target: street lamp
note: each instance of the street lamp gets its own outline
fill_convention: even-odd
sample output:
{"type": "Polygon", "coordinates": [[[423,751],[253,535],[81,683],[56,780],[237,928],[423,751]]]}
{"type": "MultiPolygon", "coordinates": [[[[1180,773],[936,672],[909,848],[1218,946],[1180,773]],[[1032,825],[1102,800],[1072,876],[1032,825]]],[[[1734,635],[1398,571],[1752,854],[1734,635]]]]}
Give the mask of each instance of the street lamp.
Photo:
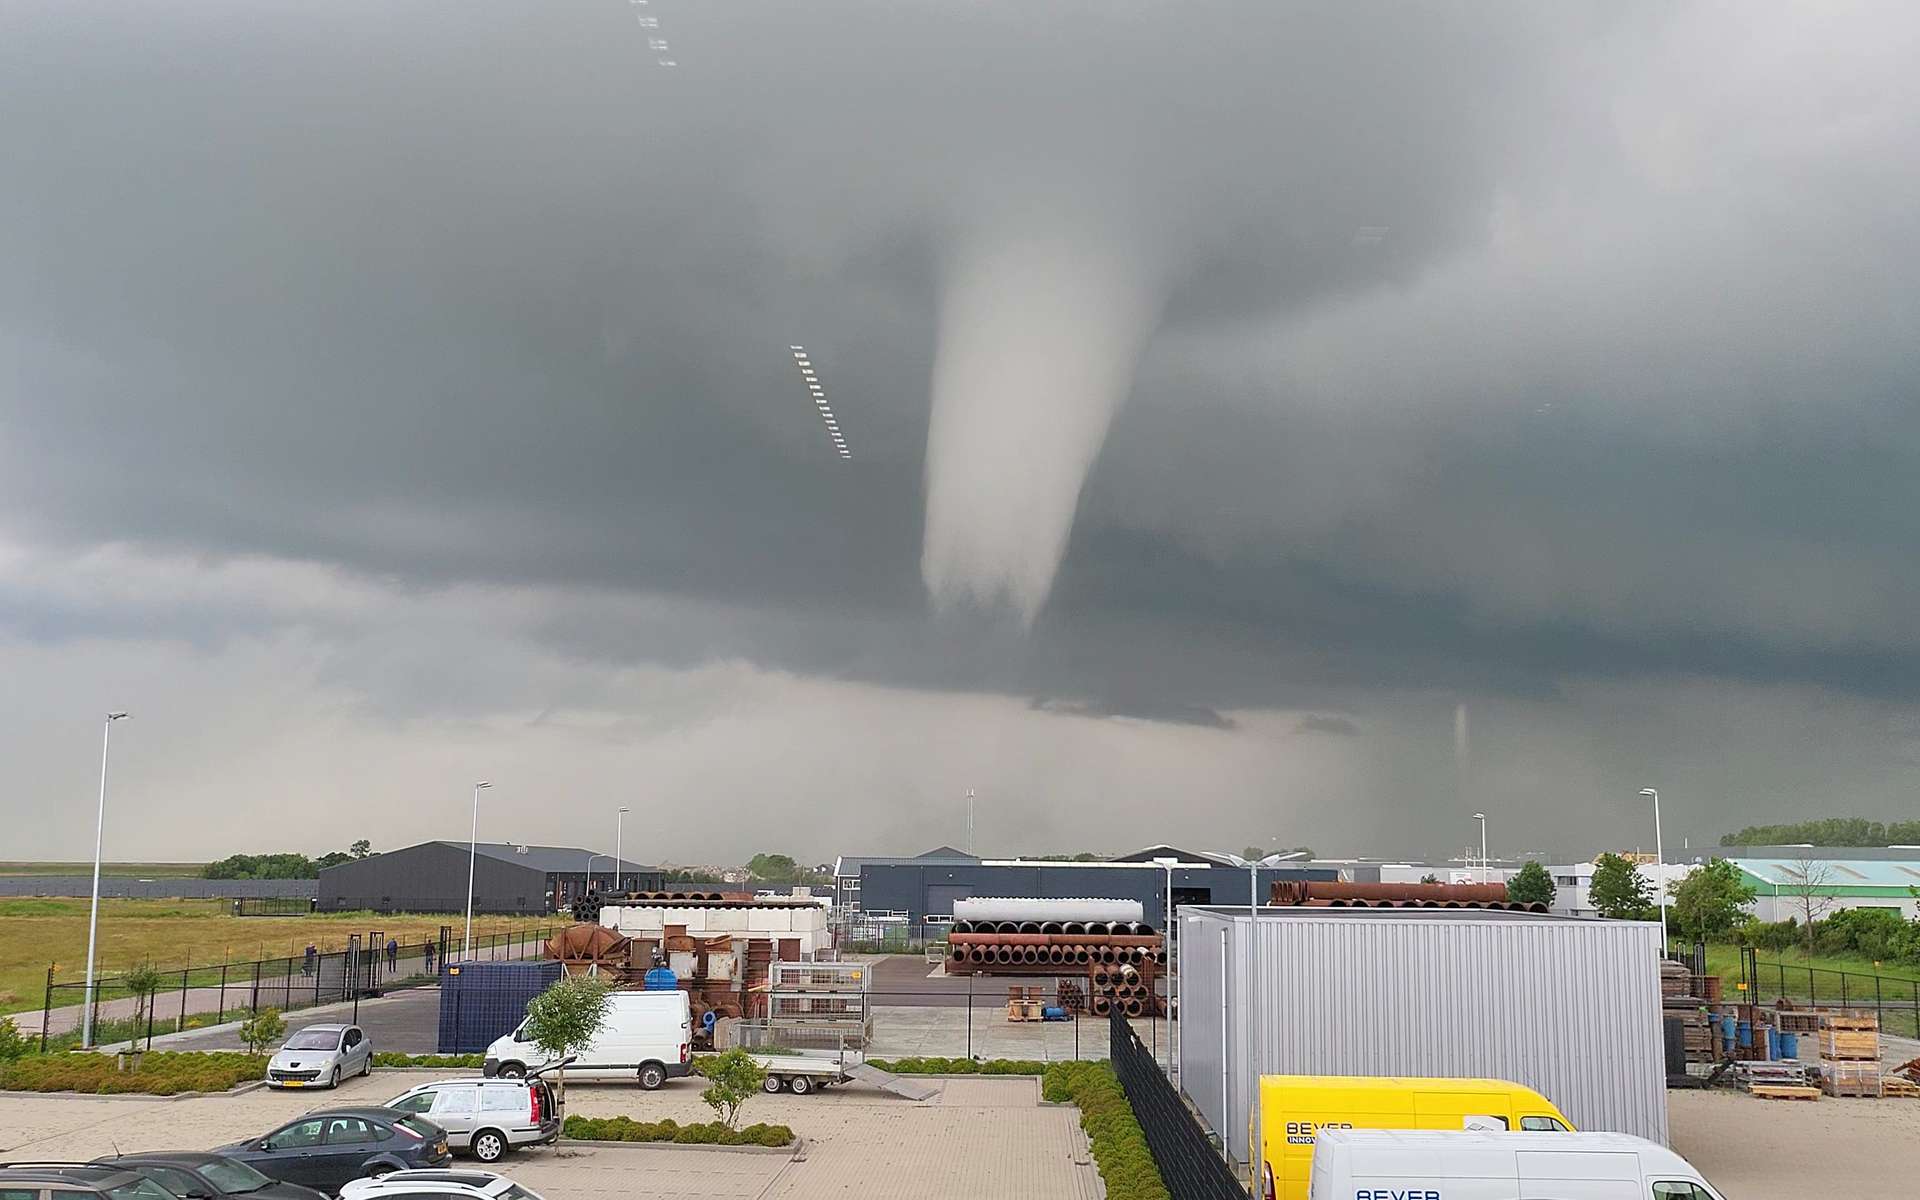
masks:
{"type": "Polygon", "coordinates": [[[1479,822],[1481,846],[1481,862],[1479,882],[1484,885],[1487,881],[1487,846],[1486,817],[1484,813],[1475,812],[1472,817],[1479,822]]]}
{"type": "Polygon", "coordinates": [[[1173,1015],[1176,1010],[1175,1002],[1177,983],[1174,967],[1173,952],[1174,911],[1172,899],[1172,874],[1174,866],[1180,861],[1177,857],[1161,856],[1151,860],[1163,868],[1165,873],[1165,894],[1163,914],[1163,955],[1167,965],[1168,1005],[1167,1074],[1170,1081],[1174,1076],[1174,1026],[1173,1015]]]}
{"type": "MultiPolygon", "coordinates": [[[[1664,863],[1659,802],[1659,794],[1657,789],[1649,787],[1640,790],[1639,795],[1652,798],[1656,829],[1656,866],[1663,867],[1664,863]]],[[[1668,951],[1667,893],[1662,872],[1656,872],[1661,916],[1662,939],[1661,954],[1664,959],[1668,951]]]]}
{"type": "Polygon", "coordinates": [[[475,865],[477,857],[477,816],[480,791],[491,787],[491,782],[481,781],[473,784],[472,823],[470,837],[470,857],[465,919],[465,934],[463,944],[463,959],[470,958],[472,917],[475,873],[475,865]]]}
{"type": "Polygon", "coordinates": [[[92,1022],[94,1006],[95,957],[104,821],[104,809],[107,791],[108,755],[112,723],[128,716],[127,712],[111,712],[105,715],[100,783],[96,825],[96,844],[94,856],[84,999],[82,1042],[82,1048],[92,1048],[92,1022]]]}
{"type": "Polygon", "coordinates": [[[592,890],[591,884],[592,864],[596,859],[607,856],[603,854],[590,853],[587,858],[585,883],[582,891],[583,896],[592,890]]]}
{"type": "Polygon", "coordinates": [[[1253,1123],[1248,1150],[1248,1159],[1253,1195],[1264,1196],[1262,1173],[1265,1169],[1263,1150],[1263,1123],[1259,1091],[1262,1058],[1260,1014],[1257,1009],[1256,990],[1260,981],[1258,965],[1258,869],[1307,857],[1305,850],[1272,854],[1252,861],[1230,853],[1218,852],[1217,857],[1233,866],[1247,868],[1250,876],[1248,978],[1248,1012],[1252,1067],[1250,1102],[1253,1123]]]}
{"type": "Polygon", "coordinates": [[[621,856],[621,850],[624,816],[630,809],[625,806],[620,806],[617,811],[615,864],[616,878],[614,890],[618,892],[623,890],[621,879],[624,869],[624,861],[621,856]]]}

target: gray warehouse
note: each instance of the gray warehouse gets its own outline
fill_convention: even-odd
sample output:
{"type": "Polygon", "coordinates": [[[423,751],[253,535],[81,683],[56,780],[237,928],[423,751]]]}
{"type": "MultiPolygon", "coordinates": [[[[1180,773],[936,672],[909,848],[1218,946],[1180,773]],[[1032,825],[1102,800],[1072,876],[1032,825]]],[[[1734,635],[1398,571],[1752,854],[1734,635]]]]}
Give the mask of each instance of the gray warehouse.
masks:
{"type": "MultiPolygon", "coordinates": [[[[1153,859],[1161,856],[1179,861],[1172,871],[1173,906],[1249,903],[1249,872],[1176,847],[1157,846],[1104,862],[1049,863],[974,858],[944,846],[917,858],[842,858],[836,872],[840,902],[870,915],[904,916],[909,923],[949,920],[956,900],[977,897],[1111,898],[1140,900],[1148,923],[1159,929],[1164,926],[1167,874],[1153,859]]],[[[1262,893],[1277,880],[1337,880],[1338,870],[1303,866],[1264,869],[1259,874],[1262,893]]]]}
{"type": "MultiPolygon", "coordinates": [[[[604,890],[651,890],[660,887],[660,869],[622,861],[617,867],[612,855],[579,848],[478,842],[473,859],[473,908],[478,913],[535,915],[558,911],[587,889],[590,867],[592,886],[604,890]]],[[[466,907],[470,843],[443,840],[426,842],[321,869],[318,881],[318,911],[350,911],[459,913],[466,907]]]]}
{"type": "Polygon", "coordinates": [[[1666,1144],[1667,1114],[1657,925],[1477,909],[1267,907],[1260,912],[1257,969],[1249,960],[1251,918],[1245,909],[1183,908],[1178,943],[1180,1025],[1177,1044],[1182,1089],[1214,1129],[1225,1132],[1233,1159],[1245,1163],[1249,1133],[1250,1065],[1256,1055],[1264,1074],[1479,1077],[1515,1081],[1543,1093],[1582,1130],[1624,1132],[1666,1144]],[[1249,1014],[1259,1014],[1257,1038],[1250,1038],[1249,1014]]]}

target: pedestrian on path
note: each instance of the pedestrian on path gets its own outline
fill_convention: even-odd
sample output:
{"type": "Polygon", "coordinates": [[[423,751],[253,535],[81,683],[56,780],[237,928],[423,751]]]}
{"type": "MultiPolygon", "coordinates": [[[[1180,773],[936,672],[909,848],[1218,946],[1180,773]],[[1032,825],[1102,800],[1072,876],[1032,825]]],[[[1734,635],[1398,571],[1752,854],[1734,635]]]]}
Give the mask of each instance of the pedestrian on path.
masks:
{"type": "Polygon", "coordinates": [[[318,953],[317,948],[311,941],[306,948],[304,954],[302,970],[303,975],[312,976],[316,972],[318,953]]]}
{"type": "Polygon", "coordinates": [[[390,937],[386,945],[387,962],[390,970],[397,969],[398,945],[396,938],[390,937]]]}
{"type": "Polygon", "coordinates": [[[426,974],[432,974],[434,970],[435,947],[433,942],[429,941],[424,944],[424,969],[426,974]]]}

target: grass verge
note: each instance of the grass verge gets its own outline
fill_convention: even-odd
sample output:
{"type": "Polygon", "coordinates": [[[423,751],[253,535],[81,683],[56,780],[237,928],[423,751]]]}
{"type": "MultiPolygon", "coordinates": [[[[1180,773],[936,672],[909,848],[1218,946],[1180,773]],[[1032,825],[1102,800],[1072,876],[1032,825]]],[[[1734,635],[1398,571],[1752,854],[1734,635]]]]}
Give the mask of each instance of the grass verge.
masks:
{"type": "Polygon", "coordinates": [[[895,1060],[870,1059],[866,1062],[875,1068],[895,1074],[910,1075],[987,1075],[1040,1076],[1046,1074],[1049,1064],[1033,1060],[1008,1060],[1002,1059],[979,1061],[967,1058],[907,1057],[895,1060]]]}
{"type": "Polygon", "coordinates": [[[122,1070],[114,1056],[86,1053],[23,1057],[0,1065],[0,1090],[97,1094],[135,1094],[170,1095],[186,1092],[224,1092],[241,1083],[264,1078],[267,1058],[239,1053],[150,1052],[142,1056],[137,1070],[122,1070]]]}
{"type": "Polygon", "coordinates": [[[795,1135],[789,1126],[756,1124],[737,1129],[729,1129],[719,1122],[680,1124],[671,1119],[655,1122],[641,1122],[625,1116],[598,1118],[568,1116],[564,1124],[564,1135],[571,1139],[631,1142],[667,1142],[683,1144],[784,1147],[792,1144],[795,1135]]]}
{"type": "Polygon", "coordinates": [[[1110,1200],[1169,1200],[1169,1193],[1153,1159],[1140,1126],[1109,1062],[1103,1061],[1051,1063],[1043,1078],[1043,1097],[1052,1102],[1070,1102],[1081,1110],[1081,1125],[1089,1137],[1092,1153],[1110,1200]]]}

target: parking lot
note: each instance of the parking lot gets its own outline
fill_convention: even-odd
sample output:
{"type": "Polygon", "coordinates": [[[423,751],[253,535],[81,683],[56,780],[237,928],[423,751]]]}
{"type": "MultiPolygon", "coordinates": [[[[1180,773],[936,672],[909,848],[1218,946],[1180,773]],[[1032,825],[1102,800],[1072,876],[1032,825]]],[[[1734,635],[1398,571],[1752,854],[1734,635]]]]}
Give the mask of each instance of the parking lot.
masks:
{"type": "MultiPolygon", "coordinates": [[[[998,1197],[1095,1200],[1102,1192],[1074,1109],[1043,1104],[1032,1078],[979,1078],[947,1081],[933,1099],[916,1103],[856,1084],[807,1097],[760,1095],[747,1104],[742,1120],[790,1124],[805,1142],[797,1155],[695,1147],[591,1147],[525,1150],[505,1160],[502,1170],[548,1197],[758,1198],[796,1200],[841,1197],[883,1179],[888,1194],[938,1198],[998,1197]]],[[[69,1159],[140,1150],[210,1148],[256,1134],[317,1106],[380,1103],[427,1079],[457,1077],[462,1072],[376,1071],[372,1078],[351,1080],[334,1093],[256,1091],[240,1095],[176,1100],[0,1095],[0,1157],[69,1159]]],[[[623,1084],[570,1084],[569,1114],[697,1121],[711,1118],[696,1081],[682,1080],[649,1094],[623,1084]]]]}

